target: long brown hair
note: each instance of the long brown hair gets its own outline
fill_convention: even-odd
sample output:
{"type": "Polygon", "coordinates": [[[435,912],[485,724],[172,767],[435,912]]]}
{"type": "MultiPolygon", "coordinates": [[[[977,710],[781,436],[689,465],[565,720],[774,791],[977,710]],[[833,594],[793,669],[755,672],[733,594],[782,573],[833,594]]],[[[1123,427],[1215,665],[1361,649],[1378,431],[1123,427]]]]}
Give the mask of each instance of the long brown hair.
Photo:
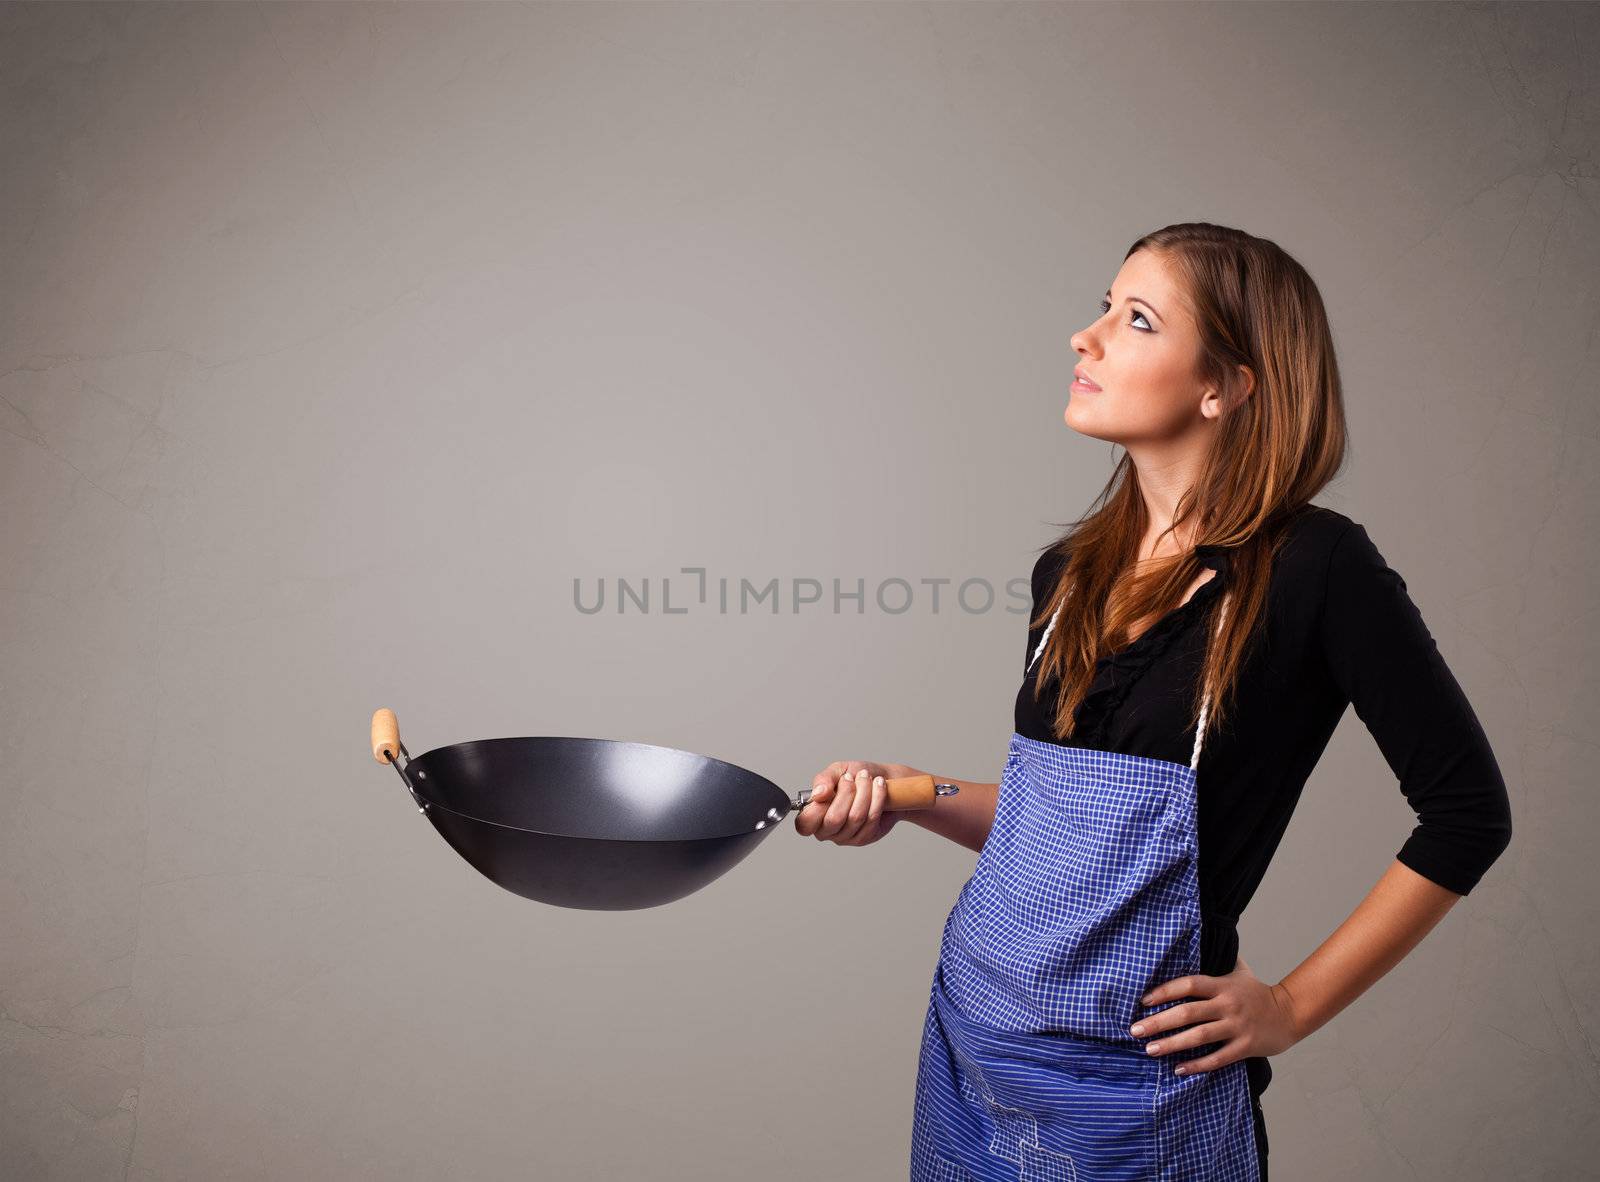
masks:
{"type": "MultiPolygon", "coordinates": [[[[1195,484],[1180,497],[1171,529],[1195,517],[1197,547],[1224,547],[1228,598],[1220,632],[1214,614],[1208,626],[1204,680],[1212,695],[1207,731],[1223,724],[1250,638],[1265,608],[1271,568],[1291,518],[1337,475],[1348,445],[1342,390],[1329,324],[1319,290],[1304,268],[1275,243],[1239,230],[1207,223],[1179,223],[1143,236],[1129,247],[1124,259],[1143,249],[1160,253],[1191,301],[1200,334],[1199,376],[1223,392],[1224,410],[1195,484]],[[1242,390],[1238,365],[1248,366],[1256,377],[1252,393],[1242,390]]],[[[1088,512],[1045,549],[1066,556],[1066,564],[1029,628],[1039,628],[1072,596],[1074,609],[1062,612],[1038,659],[1035,698],[1054,676],[1062,682],[1053,725],[1058,740],[1073,734],[1074,713],[1093,682],[1098,654],[1131,644],[1130,625],[1175,610],[1205,565],[1193,551],[1155,564],[1135,577],[1131,568],[1148,523],[1137,472],[1125,450],[1108,481],[1088,512]]],[[[1198,693],[1191,721],[1198,725],[1198,693]]]]}

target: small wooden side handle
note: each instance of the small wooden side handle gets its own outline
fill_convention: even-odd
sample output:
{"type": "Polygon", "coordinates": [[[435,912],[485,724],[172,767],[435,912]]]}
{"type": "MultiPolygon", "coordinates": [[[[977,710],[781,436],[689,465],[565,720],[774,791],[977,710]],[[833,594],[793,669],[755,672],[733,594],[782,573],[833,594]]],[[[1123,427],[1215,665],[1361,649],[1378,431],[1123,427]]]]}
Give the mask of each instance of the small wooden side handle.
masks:
{"type": "Polygon", "coordinates": [[[929,773],[917,776],[885,779],[886,796],[885,810],[902,811],[925,809],[933,807],[937,799],[934,779],[929,773]]]}
{"type": "Polygon", "coordinates": [[[388,763],[398,759],[400,752],[400,739],[397,718],[393,711],[387,708],[379,708],[373,715],[371,725],[371,739],[374,758],[379,762],[388,763]]]}

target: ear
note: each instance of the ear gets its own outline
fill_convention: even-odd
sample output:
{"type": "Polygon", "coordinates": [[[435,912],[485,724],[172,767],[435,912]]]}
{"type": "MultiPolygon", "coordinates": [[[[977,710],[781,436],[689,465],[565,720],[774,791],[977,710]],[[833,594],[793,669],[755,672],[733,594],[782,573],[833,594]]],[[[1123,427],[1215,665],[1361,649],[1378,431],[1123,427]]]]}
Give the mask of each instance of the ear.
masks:
{"type": "MultiPolygon", "coordinates": [[[[1224,393],[1213,386],[1207,386],[1204,391],[1201,406],[1202,416],[1210,418],[1220,418],[1226,408],[1224,393]]],[[[1249,366],[1239,365],[1238,376],[1239,402],[1254,395],[1255,389],[1255,374],[1249,366]]]]}

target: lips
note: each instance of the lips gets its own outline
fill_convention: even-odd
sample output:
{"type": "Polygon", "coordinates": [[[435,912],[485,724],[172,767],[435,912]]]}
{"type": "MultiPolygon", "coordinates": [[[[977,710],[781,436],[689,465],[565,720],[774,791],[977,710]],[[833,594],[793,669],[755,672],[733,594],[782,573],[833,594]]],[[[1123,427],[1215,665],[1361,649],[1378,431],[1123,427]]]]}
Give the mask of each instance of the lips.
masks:
{"type": "Polygon", "coordinates": [[[1073,383],[1073,387],[1087,391],[1099,391],[1101,388],[1080,370],[1074,369],[1075,379],[1073,383]]]}

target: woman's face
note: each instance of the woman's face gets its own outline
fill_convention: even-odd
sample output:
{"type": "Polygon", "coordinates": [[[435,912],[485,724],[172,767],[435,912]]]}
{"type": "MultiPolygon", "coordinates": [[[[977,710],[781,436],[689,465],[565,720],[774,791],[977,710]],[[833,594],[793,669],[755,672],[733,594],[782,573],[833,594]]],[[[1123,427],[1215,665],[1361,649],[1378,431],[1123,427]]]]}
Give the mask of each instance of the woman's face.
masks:
{"type": "Polygon", "coordinates": [[[1099,389],[1089,388],[1075,378],[1064,417],[1068,426],[1082,434],[1127,446],[1174,442],[1219,413],[1220,405],[1196,373],[1200,355],[1199,333],[1185,296],[1160,256],[1145,248],[1128,257],[1115,278],[1100,318],[1071,337],[1078,377],[1086,377],[1099,389]]]}

